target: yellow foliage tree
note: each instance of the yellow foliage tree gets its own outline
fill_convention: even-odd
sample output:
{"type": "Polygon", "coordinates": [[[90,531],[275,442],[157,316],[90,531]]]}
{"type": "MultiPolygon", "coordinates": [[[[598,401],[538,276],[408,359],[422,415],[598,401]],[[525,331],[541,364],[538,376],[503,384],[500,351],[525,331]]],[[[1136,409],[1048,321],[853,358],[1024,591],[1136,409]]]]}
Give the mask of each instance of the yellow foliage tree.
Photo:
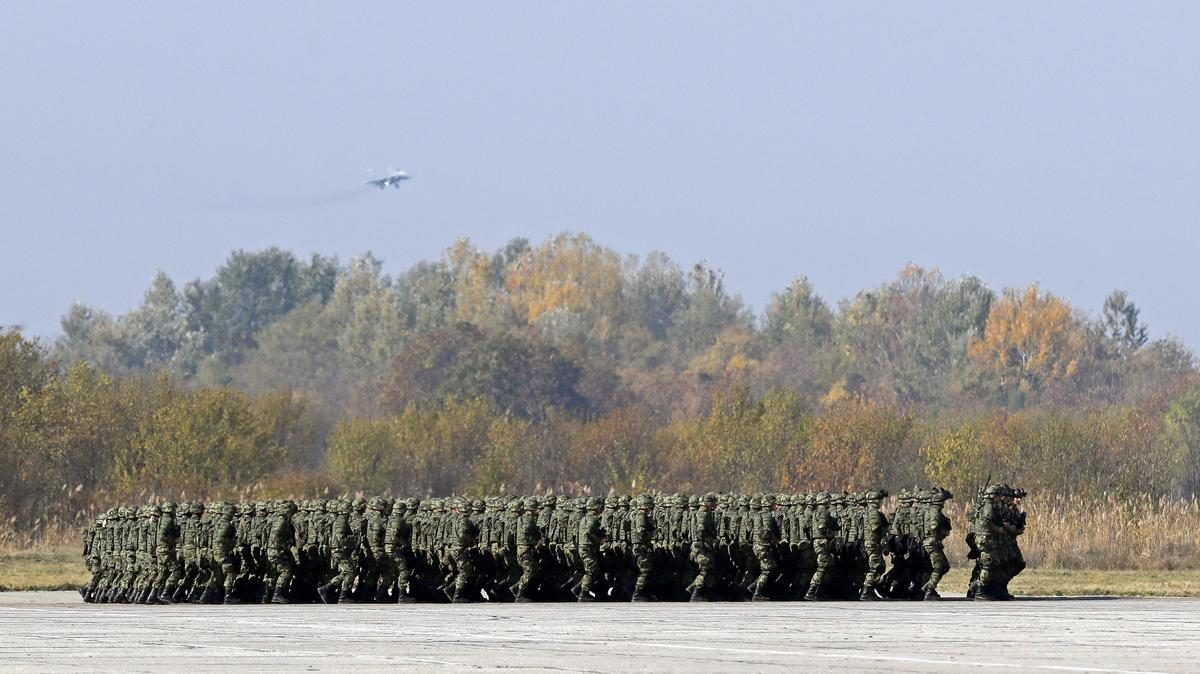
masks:
{"type": "Polygon", "coordinates": [[[1036,391],[1060,382],[1070,380],[1078,374],[1087,356],[1088,342],[1085,327],[1066,302],[1049,293],[1043,293],[1035,283],[1022,291],[1009,290],[991,307],[983,337],[973,339],[967,348],[971,359],[985,371],[997,377],[996,384],[1000,391],[1036,391]]]}
{"type": "Polygon", "coordinates": [[[607,339],[615,328],[614,319],[620,315],[623,280],[621,259],[617,253],[601,246],[584,234],[561,233],[524,254],[508,268],[505,280],[514,311],[532,326],[563,316],[583,317],[583,329],[594,338],[607,339]]]}

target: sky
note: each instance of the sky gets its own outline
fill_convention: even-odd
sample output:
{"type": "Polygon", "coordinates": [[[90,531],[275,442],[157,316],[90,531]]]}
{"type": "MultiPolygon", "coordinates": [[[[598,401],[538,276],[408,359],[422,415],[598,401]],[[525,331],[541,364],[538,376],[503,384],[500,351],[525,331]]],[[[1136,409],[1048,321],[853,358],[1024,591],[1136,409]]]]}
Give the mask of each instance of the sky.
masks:
{"type": "Polygon", "coordinates": [[[1156,338],[1171,335],[1200,350],[1200,39],[1200,2],[910,3],[257,2],[162,3],[0,2],[0,323],[52,340],[69,305],[78,301],[119,314],[135,307],[158,269],[180,282],[211,276],[232,250],[270,247],[349,258],[371,250],[392,274],[439,254],[460,236],[490,250],[519,235],[537,242],[558,231],[582,231],[622,253],[665,252],[684,266],[703,259],[725,271],[727,286],[759,310],[795,277],[806,275],[831,302],[891,280],[907,262],[982,278],[994,289],[1037,283],[1095,315],[1112,289],[1127,290],[1156,338]],[[384,193],[363,186],[367,169],[404,168],[414,179],[384,193]]]}

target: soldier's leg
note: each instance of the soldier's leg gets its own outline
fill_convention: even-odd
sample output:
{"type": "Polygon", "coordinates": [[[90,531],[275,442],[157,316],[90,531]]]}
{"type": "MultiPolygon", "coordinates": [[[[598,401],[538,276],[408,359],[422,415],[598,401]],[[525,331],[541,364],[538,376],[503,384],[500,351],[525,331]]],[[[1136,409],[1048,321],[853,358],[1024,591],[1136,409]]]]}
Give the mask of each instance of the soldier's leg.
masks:
{"type": "Polygon", "coordinates": [[[272,598],[272,603],[290,603],[290,597],[292,582],[295,572],[295,561],[289,552],[285,551],[277,554],[275,558],[275,567],[278,571],[274,584],[274,592],[272,598]]]}
{"type": "Polygon", "coordinates": [[[637,572],[632,601],[649,601],[648,592],[653,571],[653,551],[647,546],[637,546],[634,551],[634,556],[637,572]]]}
{"type": "Polygon", "coordinates": [[[396,567],[396,584],[398,601],[405,602],[413,601],[411,593],[411,585],[414,568],[415,558],[408,551],[403,551],[395,557],[396,567]]]}
{"type": "Polygon", "coordinates": [[[810,580],[809,586],[804,599],[811,601],[825,598],[824,589],[824,584],[832,566],[833,560],[828,539],[816,539],[812,541],[814,554],[816,562],[816,568],[810,580]]]}
{"type": "Polygon", "coordinates": [[[712,597],[712,586],[714,579],[714,560],[711,550],[705,545],[701,543],[693,543],[690,556],[697,568],[697,572],[691,584],[691,601],[710,601],[712,597]]]}
{"type": "Polygon", "coordinates": [[[996,560],[990,541],[979,541],[980,552],[978,563],[979,573],[974,596],[975,600],[990,600],[995,599],[995,584],[997,572],[994,565],[996,560]]]}
{"type": "Polygon", "coordinates": [[[380,554],[376,559],[375,565],[378,572],[378,578],[376,582],[376,589],[374,598],[376,602],[387,602],[392,601],[389,593],[395,582],[395,568],[393,560],[386,555],[380,554]]]}
{"type": "Polygon", "coordinates": [[[879,583],[885,567],[881,547],[877,544],[869,542],[865,545],[866,561],[866,572],[863,583],[863,588],[860,599],[868,601],[878,599],[875,589],[879,583]]]}
{"type": "Polygon", "coordinates": [[[769,598],[767,592],[770,583],[777,571],[778,567],[775,556],[769,546],[759,544],[755,544],[753,548],[759,569],[759,573],[754,582],[752,596],[752,600],[763,601],[769,598]]]}
{"type": "Polygon", "coordinates": [[[470,549],[459,548],[453,553],[454,561],[457,572],[454,579],[454,592],[452,602],[468,602],[475,601],[474,597],[470,594],[475,583],[475,566],[470,549]]]}
{"type": "Polygon", "coordinates": [[[936,590],[941,579],[950,568],[949,562],[945,555],[942,543],[936,543],[926,544],[926,551],[930,558],[931,572],[929,578],[923,586],[925,599],[937,599],[941,597],[936,590]]]}
{"type": "Polygon", "coordinates": [[[221,601],[226,579],[225,568],[220,560],[208,560],[208,578],[205,590],[200,598],[201,603],[213,603],[221,601]]]}
{"type": "Polygon", "coordinates": [[[583,574],[579,582],[579,601],[591,601],[595,599],[595,595],[593,593],[596,580],[600,572],[600,564],[596,551],[589,547],[585,547],[580,550],[580,559],[582,566],[583,574]]]}
{"type": "Polygon", "coordinates": [[[233,559],[232,558],[221,561],[220,568],[220,573],[221,581],[220,585],[223,597],[224,603],[234,603],[235,585],[238,575],[239,570],[233,559]]]}
{"type": "Polygon", "coordinates": [[[518,546],[517,557],[522,572],[517,584],[517,589],[515,593],[516,601],[521,602],[531,601],[530,594],[538,581],[538,563],[536,551],[526,546],[518,546]]]}

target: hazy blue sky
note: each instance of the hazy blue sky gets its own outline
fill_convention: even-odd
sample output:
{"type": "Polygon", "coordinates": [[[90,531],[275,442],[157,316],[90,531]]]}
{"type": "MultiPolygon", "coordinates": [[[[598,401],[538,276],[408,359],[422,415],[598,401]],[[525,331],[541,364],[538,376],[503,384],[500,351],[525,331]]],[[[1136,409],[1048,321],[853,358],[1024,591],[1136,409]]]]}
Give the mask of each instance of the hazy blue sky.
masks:
{"type": "Polygon", "coordinates": [[[377,253],[391,273],[438,254],[460,235],[492,248],[517,235],[537,240],[560,230],[582,230],[625,253],[664,250],[683,265],[707,258],[756,309],[797,275],[807,275],[831,301],[891,279],[908,260],[949,274],[977,273],[996,289],[1035,281],[1094,313],[1112,288],[1128,289],[1157,337],[1172,333],[1200,348],[1200,2],[1074,3],[755,3],[154,3],[0,2],[0,322],[52,337],[69,304],[77,300],[119,313],[133,307],[158,268],[180,281],[210,275],[232,250],[279,245],[304,255],[377,253]],[[397,191],[358,189],[367,168],[406,168],[415,178],[397,191]]]}

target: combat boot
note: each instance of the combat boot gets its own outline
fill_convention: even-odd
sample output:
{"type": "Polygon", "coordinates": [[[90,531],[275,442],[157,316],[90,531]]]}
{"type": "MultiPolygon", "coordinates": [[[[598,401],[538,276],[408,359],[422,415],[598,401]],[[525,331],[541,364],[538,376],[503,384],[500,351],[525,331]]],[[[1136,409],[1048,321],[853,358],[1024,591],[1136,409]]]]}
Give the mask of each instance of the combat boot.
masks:
{"type": "Polygon", "coordinates": [[[377,603],[391,603],[391,599],[389,595],[387,587],[378,587],[373,600],[377,603]]]}
{"type": "Polygon", "coordinates": [[[710,599],[706,591],[701,586],[696,586],[692,591],[689,601],[694,602],[709,602],[710,599]]]}
{"type": "Polygon", "coordinates": [[[639,591],[635,591],[632,596],[631,602],[648,602],[652,601],[647,595],[639,591]]]}
{"type": "Polygon", "coordinates": [[[928,601],[929,600],[938,600],[942,598],[935,588],[929,587],[931,588],[926,589],[924,595],[923,599],[928,601]]]}
{"type": "Polygon", "coordinates": [[[860,601],[877,601],[880,599],[872,586],[864,586],[860,596],[860,601]]]}
{"type": "Polygon", "coordinates": [[[276,592],[273,596],[270,603],[275,604],[288,604],[292,603],[285,592],[276,592]]]}
{"type": "Polygon", "coordinates": [[[178,603],[186,600],[187,594],[187,589],[182,585],[178,585],[170,597],[171,603],[178,603]]]}

